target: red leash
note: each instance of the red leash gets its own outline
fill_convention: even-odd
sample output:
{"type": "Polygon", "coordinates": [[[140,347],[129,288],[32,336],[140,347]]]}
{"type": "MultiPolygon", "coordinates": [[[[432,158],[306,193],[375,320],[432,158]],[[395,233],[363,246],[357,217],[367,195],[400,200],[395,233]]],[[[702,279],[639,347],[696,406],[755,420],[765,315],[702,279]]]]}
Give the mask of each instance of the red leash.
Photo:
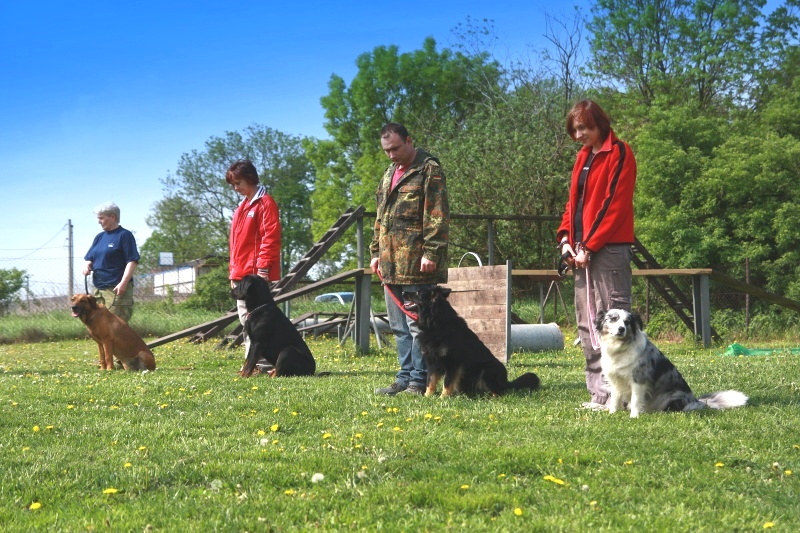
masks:
{"type": "Polygon", "coordinates": [[[418,321],[419,317],[418,315],[409,311],[404,307],[403,303],[397,297],[389,288],[385,283],[379,269],[375,271],[377,275],[383,285],[385,290],[392,300],[405,315],[415,321],[418,321]]]}

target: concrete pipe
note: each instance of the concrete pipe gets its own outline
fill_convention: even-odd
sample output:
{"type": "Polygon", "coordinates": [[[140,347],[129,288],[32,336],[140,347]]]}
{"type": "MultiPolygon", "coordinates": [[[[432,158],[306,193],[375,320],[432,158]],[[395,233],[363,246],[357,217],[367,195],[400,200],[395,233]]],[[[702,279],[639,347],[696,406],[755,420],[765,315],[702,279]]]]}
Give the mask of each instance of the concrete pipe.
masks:
{"type": "Polygon", "coordinates": [[[512,324],[510,327],[509,347],[511,351],[533,351],[560,350],[564,348],[564,338],[560,329],[557,324],[553,323],[547,324],[512,324]]]}

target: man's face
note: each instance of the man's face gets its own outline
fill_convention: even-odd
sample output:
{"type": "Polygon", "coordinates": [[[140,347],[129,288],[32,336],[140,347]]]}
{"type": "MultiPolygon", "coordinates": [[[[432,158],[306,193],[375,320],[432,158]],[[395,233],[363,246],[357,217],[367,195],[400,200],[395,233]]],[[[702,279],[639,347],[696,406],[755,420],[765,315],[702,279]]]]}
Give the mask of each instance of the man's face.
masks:
{"type": "Polygon", "coordinates": [[[397,133],[390,133],[380,139],[383,151],[392,162],[401,167],[407,167],[413,160],[416,154],[416,150],[413,146],[413,142],[410,136],[404,141],[397,133]]]}

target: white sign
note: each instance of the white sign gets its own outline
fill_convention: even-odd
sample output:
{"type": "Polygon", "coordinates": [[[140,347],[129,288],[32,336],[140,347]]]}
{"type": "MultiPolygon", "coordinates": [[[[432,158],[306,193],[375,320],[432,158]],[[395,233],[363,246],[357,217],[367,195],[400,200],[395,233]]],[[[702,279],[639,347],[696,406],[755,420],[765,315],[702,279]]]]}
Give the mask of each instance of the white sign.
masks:
{"type": "Polygon", "coordinates": [[[170,266],[174,265],[174,258],[172,252],[159,252],[159,266],[170,266]]]}

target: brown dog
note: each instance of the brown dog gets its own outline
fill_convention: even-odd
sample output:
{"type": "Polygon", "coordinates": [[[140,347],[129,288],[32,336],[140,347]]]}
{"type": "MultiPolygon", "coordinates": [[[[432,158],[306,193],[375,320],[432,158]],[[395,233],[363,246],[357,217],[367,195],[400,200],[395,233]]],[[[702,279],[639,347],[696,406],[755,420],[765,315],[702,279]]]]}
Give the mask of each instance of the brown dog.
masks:
{"type": "Polygon", "coordinates": [[[112,313],[103,304],[98,304],[94,296],[86,294],[77,294],[72,297],[71,303],[72,315],[79,318],[84,324],[92,337],[98,344],[101,369],[114,370],[114,355],[120,362],[125,370],[155,370],[156,365],[154,356],[139,335],[123,320],[112,313]]]}

